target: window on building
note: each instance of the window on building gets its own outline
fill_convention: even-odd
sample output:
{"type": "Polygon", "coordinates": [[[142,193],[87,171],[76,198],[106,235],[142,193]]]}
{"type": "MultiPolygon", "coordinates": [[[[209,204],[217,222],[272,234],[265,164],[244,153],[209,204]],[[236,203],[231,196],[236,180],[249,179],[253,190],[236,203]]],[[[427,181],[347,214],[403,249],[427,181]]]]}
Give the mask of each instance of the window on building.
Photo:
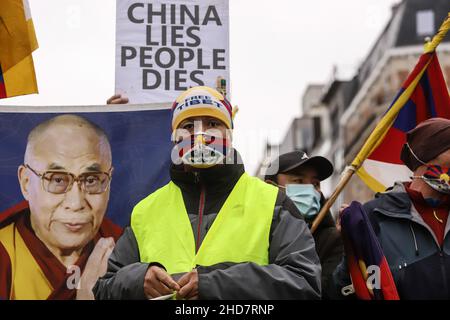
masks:
{"type": "Polygon", "coordinates": [[[335,172],[342,172],[345,164],[345,162],[344,155],[345,157],[344,150],[341,148],[339,148],[335,151],[334,156],[334,164],[335,172]]]}
{"type": "Polygon", "coordinates": [[[421,10],[416,13],[416,30],[417,36],[421,37],[422,36],[429,36],[434,34],[435,33],[434,12],[431,10],[421,10]]]}
{"type": "Polygon", "coordinates": [[[320,116],[317,116],[313,118],[314,137],[313,140],[313,147],[316,147],[322,140],[321,126],[321,122],[322,120],[320,116]]]}
{"type": "Polygon", "coordinates": [[[332,127],[332,133],[333,137],[338,137],[339,135],[339,120],[338,115],[339,109],[338,111],[338,106],[336,105],[331,115],[332,127]]]}

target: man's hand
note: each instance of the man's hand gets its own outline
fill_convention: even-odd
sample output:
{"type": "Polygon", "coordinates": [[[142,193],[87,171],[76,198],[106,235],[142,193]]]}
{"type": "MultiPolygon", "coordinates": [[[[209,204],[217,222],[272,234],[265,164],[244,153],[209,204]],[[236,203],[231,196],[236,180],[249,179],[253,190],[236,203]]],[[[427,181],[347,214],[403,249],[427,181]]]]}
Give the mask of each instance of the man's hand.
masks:
{"type": "Polygon", "coordinates": [[[105,274],[107,270],[107,265],[109,257],[113,250],[115,245],[113,238],[100,238],[89,257],[82,275],[80,279],[80,287],[77,291],[76,300],[94,300],[94,296],[92,292],[92,288],[94,287],[97,280],[105,274]]]}
{"type": "Polygon", "coordinates": [[[125,97],[122,97],[121,94],[115,94],[107,100],[107,104],[125,104],[129,102],[129,99],[125,97]]]}
{"type": "Polygon", "coordinates": [[[187,273],[180,278],[178,282],[180,289],[177,294],[176,298],[179,299],[197,300],[198,298],[198,273],[196,269],[195,269],[190,272],[187,273]]]}
{"type": "Polygon", "coordinates": [[[341,233],[341,217],[343,213],[343,209],[344,210],[350,205],[343,203],[345,204],[342,204],[339,210],[339,214],[336,220],[336,227],[339,233],[340,231],[341,233]]]}
{"type": "Polygon", "coordinates": [[[151,266],[147,271],[144,280],[144,292],[148,298],[154,298],[165,295],[173,293],[175,291],[179,291],[180,287],[165,270],[160,267],[156,266],[151,266]]]}

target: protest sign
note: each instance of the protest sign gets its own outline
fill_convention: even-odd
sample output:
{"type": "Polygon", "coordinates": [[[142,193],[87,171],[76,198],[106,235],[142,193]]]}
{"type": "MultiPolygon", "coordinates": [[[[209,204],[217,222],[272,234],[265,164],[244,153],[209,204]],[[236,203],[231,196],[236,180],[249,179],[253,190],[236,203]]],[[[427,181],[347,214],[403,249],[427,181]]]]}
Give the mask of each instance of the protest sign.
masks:
{"type": "Polygon", "coordinates": [[[228,92],[229,87],[229,19],[228,0],[206,0],[200,1],[178,0],[157,0],[151,1],[117,0],[116,50],[116,92],[127,96],[131,103],[166,102],[173,101],[183,91],[190,87],[204,85],[228,92]]]}

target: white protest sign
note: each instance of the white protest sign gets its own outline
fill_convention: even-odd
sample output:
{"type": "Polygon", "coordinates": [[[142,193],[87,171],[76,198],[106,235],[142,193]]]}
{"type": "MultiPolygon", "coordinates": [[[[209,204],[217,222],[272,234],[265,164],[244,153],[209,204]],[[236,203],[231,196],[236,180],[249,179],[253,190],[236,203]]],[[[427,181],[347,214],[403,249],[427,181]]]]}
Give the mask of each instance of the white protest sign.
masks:
{"type": "Polygon", "coordinates": [[[230,85],[229,78],[229,11],[228,0],[117,0],[116,53],[115,91],[129,98],[130,103],[172,102],[183,91],[190,87],[204,85],[229,92],[230,85]]]}

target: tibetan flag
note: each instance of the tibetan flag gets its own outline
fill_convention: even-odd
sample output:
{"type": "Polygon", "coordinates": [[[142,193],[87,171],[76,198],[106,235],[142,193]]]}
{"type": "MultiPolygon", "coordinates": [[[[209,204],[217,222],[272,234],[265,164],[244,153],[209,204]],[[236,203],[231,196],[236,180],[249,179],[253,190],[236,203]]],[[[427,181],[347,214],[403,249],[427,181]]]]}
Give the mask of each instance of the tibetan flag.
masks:
{"type": "Polygon", "coordinates": [[[366,214],[362,206],[359,202],[353,201],[350,206],[343,210],[341,218],[342,235],[347,259],[348,267],[356,296],[360,299],[367,300],[399,300],[399,296],[388,264],[374,231],[366,214]]]}
{"type": "Polygon", "coordinates": [[[34,93],[38,92],[32,53],[38,46],[29,7],[27,0],[0,0],[0,98],[4,98],[34,93]]]}
{"type": "Polygon", "coordinates": [[[404,83],[396,97],[354,160],[352,166],[357,169],[358,176],[375,192],[382,192],[396,181],[405,181],[410,179],[411,172],[400,159],[401,148],[406,141],[406,133],[422,121],[434,117],[440,117],[450,119],[450,98],[443,74],[435,51],[436,47],[443,38],[450,27],[450,12],[448,17],[433,40],[426,45],[425,52],[420,58],[417,64],[404,83]]]}

